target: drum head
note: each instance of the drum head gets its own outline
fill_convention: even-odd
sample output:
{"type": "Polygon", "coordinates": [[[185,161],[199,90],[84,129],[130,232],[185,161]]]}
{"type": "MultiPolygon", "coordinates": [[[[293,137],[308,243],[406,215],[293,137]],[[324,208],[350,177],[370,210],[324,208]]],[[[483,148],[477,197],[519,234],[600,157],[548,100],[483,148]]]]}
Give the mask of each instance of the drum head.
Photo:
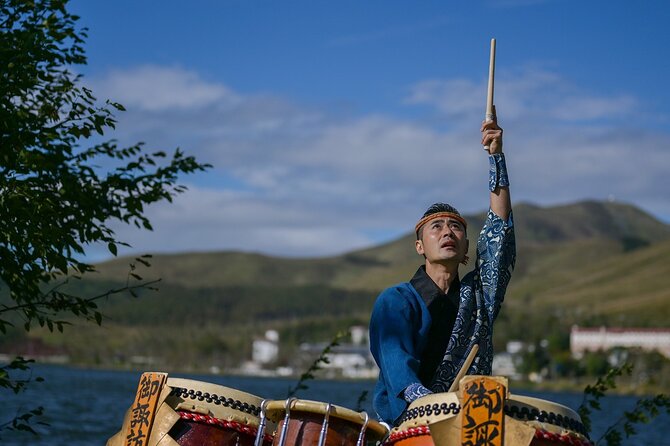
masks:
{"type": "Polygon", "coordinates": [[[412,427],[425,426],[454,417],[460,412],[460,402],[456,392],[433,393],[418,399],[411,403],[402,416],[401,421],[396,429],[399,431],[405,431],[412,427]]]}
{"type": "Polygon", "coordinates": [[[214,384],[187,379],[177,378],[168,378],[167,386],[171,387],[172,391],[166,401],[174,410],[191,412],[229,421],[234,421],[256,428],[259,424],[261,398],[238,390],[214,384]]]}
{"type": "MultiPolygon", "coordinates": [[[[505,402],[504,410],[506,415],[528,424],[536,428],[559,434],[568,433],[580,438],[587,438],[587,433],[578,414],[567,406],[537,398],[519,395],[511,395],[505,402]]],[[[403,432],[421,426],[425,426],[454,417],[461,411],[460,403],[457,392],[431,394],[418,399],[411,403],[405,412],[398,427],[394,428],[393,432],[403,432]]]]}
{"type": "Polygon", "coordinates": [[[566,406],[553,402],[532,397],[519,395],[513,395],[505,402],[505,414],[521,421],[528,423],[534,427],[543,429],[553,433],[569,433],[581,437],[586,438],[588,434],[577,412],[566,406]]]}

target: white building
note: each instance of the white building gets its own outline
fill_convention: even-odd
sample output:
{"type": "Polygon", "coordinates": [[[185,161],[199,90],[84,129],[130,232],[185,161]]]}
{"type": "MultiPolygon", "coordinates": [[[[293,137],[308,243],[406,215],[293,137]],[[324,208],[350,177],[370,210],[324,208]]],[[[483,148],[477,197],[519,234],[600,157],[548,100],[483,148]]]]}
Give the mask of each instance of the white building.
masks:
{"type": "Polygon", "coordinates": [[[498,353],[494,355],[492,365],[492,371],[493,375],[507,376],[512,379],[521,379],[522,375],[517,371],[522,362],[522,356],[527,347],[525,342],[517,340],[512,340],[507,342],[505,352],[498,353]]]}
{"type": "MultiPolygon", "coordinates": [[[[361,326],[350,326],[351,344],[342,344],[332,347],[327,356],[329,362],[321,364],[321,368],[332,372],[332,376],[342,376],[348,378],[364,378],[368,379],[377,377],[379,371],[370,352],[368,331],[367,327],[361,326]]],[[[300,351],[309,357],[315,357],[323,351],[327,344],[323,343],[309,344],[311,343],[305,343],[300,346],[300,351]]]]}
{"type": "Polygon", "coordinates": [[[494,355],[492,363],[492,374],[498,376],[506,376],[513,379],[520,379],[521,375],[518,373],[517,368],[515,361],[515,356],[509,353],[505,352],[503,353],[499,353],[494,355]]]}
{"type": "Polygon", "coordinates": [[[368,345],[368,328],[363,326],[352,326],[350,329],[350,333],[353,345],[368,345]]]}
{"type": "Polygon", "coordinates": [[[606,351],[612,348],[618,347],[627,348],[637,348],[648,351],[657,351],[665,356],[670,358],[670,329],[664,328],[608,328],[604,327],[596,328],[585,328],[573,326],[571,330],[570,339],[570,347],[572,355],[577,358],[582,357],[585,352],[606,351]]]}
{"type": "MultiPolygon", "coordinates": [[[[330,370],[344,377],[351,378],[376,378],[379,371],[374,362],[367,345],[361,345],[346,344],[334,346],[327,356],[329,362],[321,364],[321,369],[330,370]]],[[[314,344],[305,343],[300,346],[300,351],[308,356],[313,357],[321,353],[326,346],[325,342],[314,344]]]]}
{"type": "Polygon", "coordinates": [[[267,330],[264,338],[254,340],[252,344],[252,362],[259,364],[267,364],[277,361],[279,350],[279,335],[277,331],[273,330],[267,330]]]}

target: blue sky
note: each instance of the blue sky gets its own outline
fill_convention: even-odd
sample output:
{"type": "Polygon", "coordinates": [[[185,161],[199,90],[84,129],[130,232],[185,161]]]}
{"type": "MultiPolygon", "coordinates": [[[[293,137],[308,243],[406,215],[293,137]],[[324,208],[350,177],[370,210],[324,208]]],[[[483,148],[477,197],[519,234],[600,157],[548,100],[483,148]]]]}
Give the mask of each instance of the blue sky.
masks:
{"type": "Polygon", "coordinates": [[[430,203],[447,200],[465,213],[483,211],[487,206],[487,159],[479,145],[479,127],[484,114],[490,37],[497,38],[496,101],[511,176],[513,200],[546,206],[590,199],[631,202],[665,221],[670,221],[670,202],[667,198],[670,131],[669,92],[663,85],[670,76],[668,56],[670,6],[665,2],[513,0],[491,1],[192,1],[98,2],[75,0],[70,7],[90,30],[86,46],[90,64],[78,68],[99,97],[119,101],[127,107],[113,136],[125,145],[144,140],[149,147],[180,148],[215,166],[209,172],[183,178],[190,190],[170,205],[158,205],[148,209],[156,231],[149,233],[118,226],[117,235],[134,246],[123,253],[198,251],[234,249],[290,256],[330,255],[383,242],[406,233],[430,203]]]}

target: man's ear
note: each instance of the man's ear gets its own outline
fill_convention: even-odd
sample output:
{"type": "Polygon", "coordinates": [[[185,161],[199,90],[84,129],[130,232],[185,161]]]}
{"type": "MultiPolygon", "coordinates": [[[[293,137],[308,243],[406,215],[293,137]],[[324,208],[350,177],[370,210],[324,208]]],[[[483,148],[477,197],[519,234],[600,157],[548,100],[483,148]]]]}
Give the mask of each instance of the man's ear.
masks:
{"type": "Polygon", "coordinates": [[[467,253],[468,253],[469,249],[469,239],[466,238],[465,240],[466,244],[466,248],[463,260],[462,259],[461,264],[466,265],[467,265],[469,261],[469,257],[467,253]]]}
{"type": "Polygon", "coordinates": [[[422,255],[424,255],[424,249],[423,245],[422,240],[416,240],[415,243],[415,247],[417,254],[422,255]]]}

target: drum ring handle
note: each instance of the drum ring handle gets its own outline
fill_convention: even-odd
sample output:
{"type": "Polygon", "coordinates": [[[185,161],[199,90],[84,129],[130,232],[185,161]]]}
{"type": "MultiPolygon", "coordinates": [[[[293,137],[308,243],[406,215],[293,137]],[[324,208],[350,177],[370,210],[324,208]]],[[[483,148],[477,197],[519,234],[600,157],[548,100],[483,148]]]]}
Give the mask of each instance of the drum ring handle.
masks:
{"type": "Polygon", "coordinates": [[[279,442],[278,446],[284,446],[288,430],[288,426],[290,415],[290,407],[292,403],[297,399],[292,397],[285,400],[285,415],[279,442]]]}
{"type": "Polygon", "coordinates": [[[357,446],[361,446],[363,445],[363,441],[365,437],[365,433],[369,422],[369,417],[368,412],[364,411],[360,414],[364,416],[364,422],[361,429],[356,445],[357,446]]]}
{"type": "Polygon", "coordinates": [[[263,399],[260,405],[260,419],[254,446],[263,446],[263,442],[264,434],[266,426],[266,404],[269,400],[263,399]]]}
{"type": "Polygon", "coordinates": [[[324,416],[324,420],[322,426],[320,434],[318,446],[324,446],[326,441],[329,419],[330,414],[332,406],[332,404],[331,403],[327,403],[324,416]]]}

